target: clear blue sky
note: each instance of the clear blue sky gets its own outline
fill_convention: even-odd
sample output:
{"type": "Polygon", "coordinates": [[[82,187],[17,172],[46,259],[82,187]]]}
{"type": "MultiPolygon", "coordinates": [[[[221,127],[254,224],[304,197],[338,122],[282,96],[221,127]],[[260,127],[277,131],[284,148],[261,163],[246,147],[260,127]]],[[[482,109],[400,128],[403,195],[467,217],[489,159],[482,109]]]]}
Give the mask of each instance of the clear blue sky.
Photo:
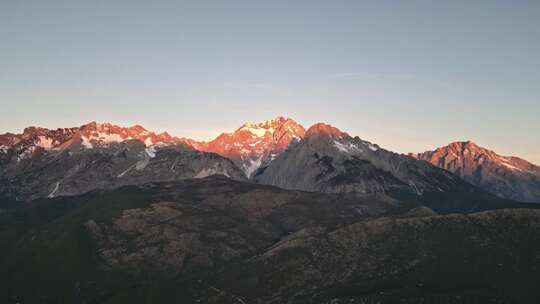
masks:
{"type": "Polygon", "coordinates": [[[214,137],[221,131],[233,130],[245,121],[257,122],[278,115],[290,116],[307,126],[318,121],[329,122],[353,134],[399,152],[422,151],[454,141],[471,139],[500,153],[517,155],[540,164],[540,1],[167,1],[20,1],[0,0],[0,132],[19,132],[27,125],[51,127],[77,126],[91,120],[106,121],[124,125],[141,124],[153,130],[202,139],[214,137]]]}

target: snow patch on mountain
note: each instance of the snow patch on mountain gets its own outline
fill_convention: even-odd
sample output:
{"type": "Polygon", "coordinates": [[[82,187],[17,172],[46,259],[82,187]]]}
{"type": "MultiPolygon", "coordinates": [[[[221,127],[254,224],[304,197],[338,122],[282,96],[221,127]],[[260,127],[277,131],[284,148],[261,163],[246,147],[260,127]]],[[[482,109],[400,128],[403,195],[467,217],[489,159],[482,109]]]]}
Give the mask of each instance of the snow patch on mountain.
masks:
{"type": "Polygon", "coordinates": [[[347,153],[363,152],[363,150],[358,147],[358,146],[351,142],[342,143],[342,142],[335,140],[334,141],[334,145],[339,151],[347,153]]]}
{"type": "Polygon", "coordinates": [[[273,133],[274,129],[272,128],[264,128],[260,126],[251,124],[247,124],[240,128],[240,131],[247,131],[251,133],[257,137],[263,137],[265,136],[267,132],[269,132],[273,133]]]}
{"type": "Polygon", "coordinates": [[[150,146],[145,149],[145,153],[151,158],[154,158],[156,155],[156,150],[154,146],[150,146]]]}
{"type": "Polygon", "coordinates": [[[113,133],[109,133],[99,132],[97,138],[99,141],[103,141],[105,143],[114,143],[121,142],[125,139],[118,134],[113,133]]]}
{"type": "Polygon", "coordinates": [[[91,149],[93,148],[93,146],[89,139],[87,137],[83,136],[81,138],[82,142],[81,143],[84,148],[91,149]]]}
{"type": "Polygon", "coordinates": [[[228,171],[218,168],[218,164],[215,164],[213,168],[206,168],[202,170],[196,175],[195,174],[194,178],[204,178],[213,175],[223,175],[229,178],[230,178],[230,175],[226,172],[228,171]]]}
{"type": "Polygon", "coordinates": [[[249,163],[244,164],[243,168],[242,168],[248,178],[250,178],[253,173],[261,166],[263,157],[260,157],[254,160],[250,158],[249,163]]]}
{"type": "Polygon", "coordinates": [[[501,166],[502,165],[514,171],[525,171],[521,169],[514,166],[510,164],[505,162],[501,162],[501,166]]]}
{"type": "Polygon", "coordinates": [[[533,174],[533,175],[537,175],[538,174],[532,171],[517,167],[513,165],[512,166],[511,158],[503,156],[498,156],[498,155],[494,157],[497,162],[498,163],[503,166],[513,171],[515,171],[533,174]]]}
{"type": "Polygon", "coordinates": [[[368,144],[369,149],[373,151],[377,151],[379,149],[377,147],[371,144],[368,144]]]}
{"type": "Polygon", "coordinates": [[[122,177],[132,169],[135,165],[133,165],[129,167],[124,171],[118,175],[117,174],[117,178],[121,178],[122,177]]]}
{"type": "Polygon", "coordinates": [[[57,182],[54,188],[50,194],[49,193],[48,198],[54,198],[54,196],[59,189],[60,183],[61,182],[57,182]]]}
{"type": "Polygon", "coordinates": [[[17,157],[17,162],[19,162],[25,159],[27,159],[31,157],[31,156],[35,151],[36,146],[32,146],[21,152],[17,157]]]}
{"type": "Polygon", "coordinates": [[[36,145],[45,149],[49,149],[53,147],[53,142],[55,141],[51,138],[44,136],[39,136],[36,145]]]}

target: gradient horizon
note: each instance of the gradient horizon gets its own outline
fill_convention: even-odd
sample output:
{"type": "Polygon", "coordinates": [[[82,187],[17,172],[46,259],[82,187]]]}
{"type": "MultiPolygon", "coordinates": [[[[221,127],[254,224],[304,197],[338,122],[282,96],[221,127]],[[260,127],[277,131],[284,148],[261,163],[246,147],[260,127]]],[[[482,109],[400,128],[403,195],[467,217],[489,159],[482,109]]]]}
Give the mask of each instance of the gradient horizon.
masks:
{"type": "Polygon", "coordinates": [[[0,1],[0,103],[1,109],[0,132],[20,133],[25,126],[39,126],[51,128],[79,126],[90,121],[108,122],[127,126],[139,124],[152,131],[167,131],[172,135],[210,140],[221,132],[231,132],[245,122],[260,122],[280,115],[294,119],[306,127],[318,122],[325,122],[396,152],[421,152],[456,141],[471,140],[502,155],[515,155],[540,165],[540,1],[453,1],[446,3],[423,1],[394,2],[390,1],[229,1],[225,2],[193,1],[157,1],[150,4],[140,1],[117,1],[113,4],[102,1],[0,1]]]}

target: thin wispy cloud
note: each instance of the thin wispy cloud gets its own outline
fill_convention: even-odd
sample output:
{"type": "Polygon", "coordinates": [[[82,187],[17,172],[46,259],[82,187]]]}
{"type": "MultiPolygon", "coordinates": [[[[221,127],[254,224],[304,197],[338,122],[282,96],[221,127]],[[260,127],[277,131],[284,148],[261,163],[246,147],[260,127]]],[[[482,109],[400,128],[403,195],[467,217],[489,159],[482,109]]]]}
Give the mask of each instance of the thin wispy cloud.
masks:
{"type": "Polygon", "coordinates": [[[354,78],[361,79],[366,79],[382,81],[413,81],[415,82],[444,87],[455,90],[460,88],[452,83],[429,77],[422,76],[414,74],[396,73],[386,74],[380,73],[358,72],[345,72],[343,73],[338,73],[327,76],[328,79],[354,78]]]}

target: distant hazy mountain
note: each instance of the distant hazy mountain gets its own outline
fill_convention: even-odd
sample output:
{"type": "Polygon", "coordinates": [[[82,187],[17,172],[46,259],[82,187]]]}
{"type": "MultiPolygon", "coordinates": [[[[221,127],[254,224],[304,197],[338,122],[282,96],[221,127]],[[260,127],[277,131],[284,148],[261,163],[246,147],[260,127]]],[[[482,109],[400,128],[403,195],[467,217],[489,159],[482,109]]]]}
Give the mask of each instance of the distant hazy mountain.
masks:
{"type": "Polygon", "coordinates": [[[455,142],[435,150],[416,154],[411,154],[416,158],[430,162],[434,165],[450,171],[476,186],[478,186],[500,197],[521,201],[534,202],[540,202],[540,167],[526,161],[517,157],[510,157],[502,156],[488,149],[481,147],[470,141],[465,142],[455,142]]]}

